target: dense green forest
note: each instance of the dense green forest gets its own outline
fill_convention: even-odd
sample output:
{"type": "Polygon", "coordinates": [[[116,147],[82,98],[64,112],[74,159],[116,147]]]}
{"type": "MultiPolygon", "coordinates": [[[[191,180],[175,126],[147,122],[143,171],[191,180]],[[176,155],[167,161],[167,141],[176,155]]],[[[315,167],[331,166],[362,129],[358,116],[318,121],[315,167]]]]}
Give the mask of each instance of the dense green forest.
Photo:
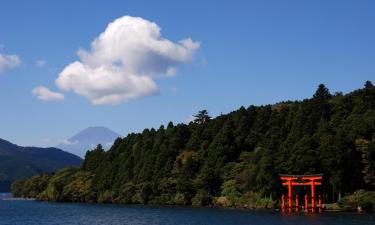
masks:
{"type": "MultiPolygon", "coordinates": [[[[307,174],[324,173],[323,185],[317,191],[323,194],[324,202],[336,202],[339,198],[361,189],[370,191],[375,189],[375,89],[371,82],[367,81],[364,88],[345,94],[339,93],[331,94],[324,85],[319,85],[314,95],[308,100],[283,102],[272,105],[243,107],[228,114],[211,118],[206,110],[201,110],[189,124],[176,124],[170,123],[157,129],[146,129],[141,133],[133,133],[122,139],[117,139],[109,151],[104,151],[100,145],[95,149],[88,151],[81,168],[67,168],[52,174],[44,174],[13,183],[12,191],[15,196],[32,197],[43,200],[83,202],[162,204],[197,205],[216,205],[272,208],[285,190],[281,185],[278,174],[307,174]]],[[[299,192],[309,191],[301,188],[299,192]]]]}

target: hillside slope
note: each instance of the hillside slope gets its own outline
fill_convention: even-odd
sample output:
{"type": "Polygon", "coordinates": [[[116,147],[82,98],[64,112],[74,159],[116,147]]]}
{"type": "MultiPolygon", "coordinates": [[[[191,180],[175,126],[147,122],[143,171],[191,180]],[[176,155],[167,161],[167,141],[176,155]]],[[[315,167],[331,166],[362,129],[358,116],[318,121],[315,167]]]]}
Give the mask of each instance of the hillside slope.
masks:
{"type": "MultiPolygon", "coordinates": [[[[158,129],[146,129],[141,133],[133,133],[122,139],[117,139],[111,149],[107,152],[99,147],[88,153],[80,169],[66,169],[54,175],[36,177],[14,183],[12,192],[17,196],[30,196],[45,200],[60,201],[132,203],[208,205],[212,204],[254,207],[273,207],[283,190],[277,174],[307,174],[324,173],[323,185],[317,189],[317,193],[323,193],[323,202],[335,202],[341,196],[359,189],[371,190],[375,189],[375,89],[371,82],[366,82],[366,87],[344,95],[340,93],[332,95],[324,85],[320,85],[313,97],[302,101],[284,102],[273,105],[243,107],[226,115],[221,115],[211,120],[204,110],[198,114],[195,121],[188,124],[162,126],[158,129]],[[25,188],[33,184],[38,188],[30,189],[25,188]]],[[[296,191],[302,196],[309,193],[309,189],[301,187],[296,191]]]]}
{"type": "Polygon", "coordinates": [[[79,166],[83,160],[76,156],[58,149],[54,148],[21,147],[0,138],[0,192],[6,192],[10,190],[10,185],[14,180],[31,176],[45,172],[52,172],[67,166],[79,166]]]}

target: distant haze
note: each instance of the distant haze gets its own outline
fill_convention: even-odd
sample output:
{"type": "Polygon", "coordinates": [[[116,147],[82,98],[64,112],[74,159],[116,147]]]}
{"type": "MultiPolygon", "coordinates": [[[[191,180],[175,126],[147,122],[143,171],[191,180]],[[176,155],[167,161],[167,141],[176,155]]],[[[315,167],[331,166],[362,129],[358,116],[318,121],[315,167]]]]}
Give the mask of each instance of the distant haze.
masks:
{"type": "Polygon", "coordinates": [[[84,158],[86,152],[96,147],[96,145],[101,144],[104,149],[109,149],[112,145],[115,140],[119,137],[121,137],[121,135],[105,127],[89,127],[78,133],[57,146],[56,147],[81,157],[84,158]]]}

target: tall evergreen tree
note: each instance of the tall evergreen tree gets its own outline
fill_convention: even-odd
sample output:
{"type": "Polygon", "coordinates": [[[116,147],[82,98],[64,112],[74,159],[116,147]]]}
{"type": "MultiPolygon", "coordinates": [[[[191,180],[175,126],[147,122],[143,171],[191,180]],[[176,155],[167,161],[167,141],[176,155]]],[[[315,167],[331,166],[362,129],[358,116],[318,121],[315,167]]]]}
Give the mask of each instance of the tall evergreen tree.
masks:
{"type": "Polygon", "coordinates": [[[194,118],[194,122],[201,124],[202,124],[208,121],[209,119],[210,121],[211,116],[210,118],[209,113],[208,111],[204,109],[204,110],[199,111],[198,114],[194,115],[195,119],[194,118]]]}

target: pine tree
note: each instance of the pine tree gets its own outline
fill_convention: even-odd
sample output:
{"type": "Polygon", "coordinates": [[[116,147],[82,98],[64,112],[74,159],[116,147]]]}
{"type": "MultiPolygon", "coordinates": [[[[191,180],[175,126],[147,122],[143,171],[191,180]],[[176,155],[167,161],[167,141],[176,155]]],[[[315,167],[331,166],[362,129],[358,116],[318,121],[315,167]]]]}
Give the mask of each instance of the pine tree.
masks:
{"type": "Polygon", "coordinates": [[[367,89],[373,89],[374,87],[374,86],[371,81],[366,81],[364,87],[365,85],[365,89],[369,90],[367,89]]]}
{"type": "Polygon", "coordinates": [[[204,109],[204,110],[199,111],[197,115],[194,115],[195,119],[194,122],[201,124],[205,123],[206,122],[212,118],[209,115],[208,111],[204,109]]]}
{"type": "Polygon", "coordinates": [[[318,87],[318,88],[313,96],[314,99],[325,100],[327,100],[331,98],[332,96],[329,91],[329,90],[324,84],[320,84],[318,87]]]}

